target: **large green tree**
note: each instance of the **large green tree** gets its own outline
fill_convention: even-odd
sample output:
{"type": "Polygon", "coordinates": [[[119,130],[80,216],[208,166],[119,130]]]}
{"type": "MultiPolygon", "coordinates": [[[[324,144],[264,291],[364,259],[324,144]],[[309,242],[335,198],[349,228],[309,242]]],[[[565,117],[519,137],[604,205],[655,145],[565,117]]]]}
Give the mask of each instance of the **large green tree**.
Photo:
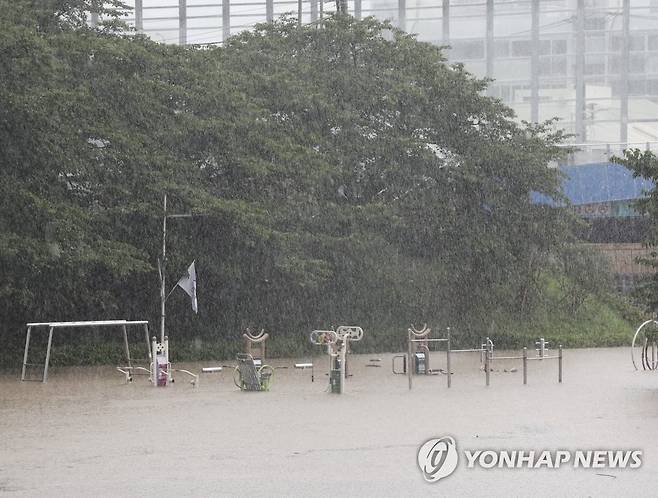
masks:
{"type": "Polygon", "coordinates": [[[658,271],[658,252],[656,248],[658,244],[658,191],[655,187],[658,183],[658,159],[653,152],[636,149],[629,149],[624,151],[623,157],[614,157],[614,161],[623,165],[633,172],[634,176],[651,180],[655,186],[646,193],[647,195],[635,202],[636,209],[651,221],[644,241],[651,250],[647,257],[641,258],[640,262],[653,271],[642,281],[635,291],[638,298],[646,304],[647,308],[654,312],[658,311],[658,271]]]}
{"type": "Polygon", "coordinates": [[[440,49],[372,19],[358,21],[341,14],[317,26],[300,27],[291,19],[260,25],[231,39],[224,47],[180,47],[157,44],[120,28],[118,12],[105,12],[111,22],[94,30],[86,25],[86,16],[99,2],[22,2],[0,12],[0,208],[0,262],[3,272],[0,302],[5,313],[3,324],[18,344],[21,323],[27,320],[130,316],[156,318],[158,286],[155,261],[159,250],[162,193],[168,192],[174,212],[196,212],[205,216],[171,223],[169,268],[181,273],[192,258],[197,258],[201,312],[192,318],[182,297],[169,302],[173,337],[237,337],[241,326],[262,324],[280,335],[298,336],[310,327],[354,321],[383,329],[426,318],[455,323],[475,309],[484,314],[499,307],[516,310],[531,308],[548,255],[562,243],[568,233],[564,212],[530,201],[533,192],[559,199],[559,175],[546,164],[557,157],[561,134],[550,132],[550,126],[517,125],[509,108],[482,94],[487,85],[457,65],[447,65],[440,49]]]}

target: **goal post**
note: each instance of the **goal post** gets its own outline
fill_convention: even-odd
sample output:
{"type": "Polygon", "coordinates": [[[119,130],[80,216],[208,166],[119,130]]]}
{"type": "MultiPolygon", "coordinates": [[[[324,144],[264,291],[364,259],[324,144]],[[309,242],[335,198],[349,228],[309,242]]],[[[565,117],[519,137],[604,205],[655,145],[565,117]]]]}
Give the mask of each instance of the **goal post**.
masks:
{"type": "Polygon", "coordinates": [[[82,321],[60,322],[35,322],[27,323],[26,338],[21,377],[21,381],[25,381],[27,366],[41,366],[43,369],[42,382],[47,382],[49,365],[54,332],[55,329],[68,328],[101,327],[118,327],[122,331],[126,358],[128,362],[128,366],[131,367],[131,361],[127,330],[128,326],[135,327],[143,327],[149,358],[152,358],[151,346],[149,336],[148,321],[110,320],[103,320],[99,321],[82,321]],[[28,363],[29,351],[32,330],[38,328],[48,328],[48,338],[45,361],[43,365],[28,363]]]}

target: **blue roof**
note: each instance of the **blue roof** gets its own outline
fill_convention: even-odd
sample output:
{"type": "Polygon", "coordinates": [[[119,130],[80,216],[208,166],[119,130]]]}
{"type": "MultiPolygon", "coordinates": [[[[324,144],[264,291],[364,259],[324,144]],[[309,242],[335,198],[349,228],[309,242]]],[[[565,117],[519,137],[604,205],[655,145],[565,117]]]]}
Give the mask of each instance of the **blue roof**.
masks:
{"type": "Polygon", "coordinates": [[[623,166],[618,164],[606,162],[607,163],[594,163],[579,165],[562,165],[558,168],[566,175],[562,187],[564,193],[574,205],[588,204],[635,199],[643,197],[647,191],[653,188],[653,183],[649,180],[642,178],[634,178],[632,172],[623,166]]]}

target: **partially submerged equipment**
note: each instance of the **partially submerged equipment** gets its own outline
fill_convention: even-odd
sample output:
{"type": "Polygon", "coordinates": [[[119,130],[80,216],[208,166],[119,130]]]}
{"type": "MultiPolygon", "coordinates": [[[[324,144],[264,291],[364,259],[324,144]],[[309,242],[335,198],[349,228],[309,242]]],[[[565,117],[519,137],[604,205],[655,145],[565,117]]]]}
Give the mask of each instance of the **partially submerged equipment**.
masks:
{"type": "Polygon", "coordinates": [[[639,326],[634,335],[631,346],[631,358],[635,370],[639,370],[639,365],[641,365],[643,370],[656,370],[658,367],[658,321],[652,319],[644,322],[639,326]],[[636,353],[640,357],[636,358],[636,353]]]}
{"type": "Polygon", "coordinates": [[[395,355],[392,360],[392,367],[393,373],[400,374],[407,374],[408,364],[411,364],[411,374],[416,375],[423,375],[432,374],[433,372],[430,366],[430,355],[431,357],[430,343],[438,341],[443,342],[448,340],[431,337],[432,329],[427,327],[426,323],[419,331],[412,324],[408,331],[408,354],[395,355]],[[402,359],[402,369],[396,369],[396,359],[402,359]]]}
{"type": "Polygon", "coordinates": [[[523,385],[527,384],[528,361],[541,360],[557,360],[558,364],[558,383],[562,383],[563,373],[563,349],[561,343],[558,347],[558,351],[557,355],[548,355],[548,343],[542,336],[535,344],[539,347],[536,350],[536,357],[528,357],[528,348],[524,347],[520,356],[493,356],[493,348],[491,351],[492,355],[486,354],[484,357],[485,362],[484,367],[486,387],[490,385],[490,374],[492,370],[491,365],[494,361],[519,360],[522,362],[523,379],[523,385]]]}
{"type": "Polygon", "coordinates": [[[262,366],[265,360],[266,349],[265,345],[266,341],[269,337],[269,334],[262,328],[259,334],[253,334],[248,327],[243,335],[245,342],[245,354],[252,356],[255,366],[258,367],[262,366]]]}
{"type": "Polygon", "coordinates": [[[122,332],[124,341],[124,348],[127,362],[127,366],[122,367],[122,373],[126,374],[127,378],[132,376],[132,372],[139,367],[133,367],[128,340],[127,327],[142,327],[144,331],[145,342],[149,353],[149,360],[151,360],[151,352],[149,338],[148,321],[106,320],[102,321],[80,321],[58,322],[35,322],[27,323],[26,339],[22,369],[21,376],[21,381],[32,380],[39,380],[45,383],[48,379],[48,373],[54,334],[54,329],[72,328],[113,327],[119,328],[122,332]],[[30,345],[33,329],[48,328],[48,335],[45,359],[43,363],[32,363],[28,362],[30,345]],[[42,374],[41,379],[30,379],[26,378],[26,372],[28,367],[38,367],[42,369],[42,374]]]}
{"type": "Polygon", "coordinates": [[[326,346],[330,360],[329,373],[329,379],[330,389],[332,393],[343,394],[347,368],[347,356],[350,342],[360,341],[363,336],[363,328],[356,326],[340,326],[335,330],[314,330],[310,335],[310,341],[315,345],[326,346]]]}
{"type": "Polygon", "coordinates": [[[414,374],[421,375],[427,375],[440,372],[430,368],[430,364],[431,344],[447,342],[446,357],[446,362],[447,384],[449,388],[451,384],[450,351],[450,330],[448,327],[446,337],[432,336],[432,330],[425,324],[421,330],[417,330],[412,324],[408,331],[408,349],[406,355],[395,355],[392,360],[392,369],[394,374],[407,374],[409,389],[412,389],[412,378],[414,374]],[[395,361],[398,357],[402,359],[402,370],[396,370],[396,365],[395,361]]]}
{"type": "Polygon", "coordinates": [[[274,370],[270,365],[256,365],[252,355],[244,353],[238,353],[237,358],[238,364],[235,368],[234,373],[234,382],[236,386],[242,390],[249,391],[268,391],[270,387],[274,370]]]}

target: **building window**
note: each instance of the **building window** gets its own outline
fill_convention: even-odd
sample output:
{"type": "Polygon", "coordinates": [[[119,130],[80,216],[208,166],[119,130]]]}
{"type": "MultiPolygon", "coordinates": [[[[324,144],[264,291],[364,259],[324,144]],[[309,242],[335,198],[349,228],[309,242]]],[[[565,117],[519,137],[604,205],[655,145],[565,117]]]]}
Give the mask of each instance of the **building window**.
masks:
{"type": "Polygon", "coordinates": [[[494,40],[494,51],[495,57],[509,57],[510,53],[509,42],[508,40],[494,40]]]}
{"type": "Polygon", "coordinates": [[[532,40],[516,40],[512,42],[512,56],[517,57],[528,57],[532,55],[532,40]]]}
{"type": "Polygon", "coordinates": [[[645,49],[645,39],[644,35],[632,35],[630,38],[630,51],[644,51],[645,49]]]}
{"type": "Polygon", "coordinates": [[[631,55],[629,62],[629,72],[634,73],[641,73],[645,71],[645,59],[644,55],[631,55]]]}
{"type": "Polygon", "coordinates": [[[649,35],[648,38],[648,50],[653,51],[658,51],[658,35],[649,35]]]}
{"type": "Polygon", "coordinates": [[[606,26],[606,18],[601,16],[594,16],[585,14],[584,23],[584,29],[588,31],[605,30],[606,26]]]}
{"type": "Polygon", "coordinates": [[[567,42],[564,38],[559,40],[552,40],[552,54],[557,55],[566,54],[567,50],[567,42]]]}

